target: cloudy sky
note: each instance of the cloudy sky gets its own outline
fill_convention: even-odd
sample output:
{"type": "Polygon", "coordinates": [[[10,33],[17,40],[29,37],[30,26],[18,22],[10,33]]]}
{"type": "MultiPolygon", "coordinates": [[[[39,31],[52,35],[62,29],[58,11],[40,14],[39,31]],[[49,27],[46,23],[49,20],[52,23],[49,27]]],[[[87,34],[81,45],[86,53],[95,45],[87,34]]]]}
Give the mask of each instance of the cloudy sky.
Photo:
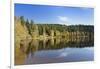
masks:
{"type": "Polygon", "coordinates": [[[35,23],[39,23],[44,24],[42,23],[55,24],[60,24],[71,25],[80,24],[89,25],[93,25],[94,23],[93,24],[94,18],[94,9],[92,8],[76,7],[70,7],[58,6],[54,6],[40,5],[36,5],[22,4],[15,4],[15,16],[24,16],[26,18],[34,20],[35,23]]]}

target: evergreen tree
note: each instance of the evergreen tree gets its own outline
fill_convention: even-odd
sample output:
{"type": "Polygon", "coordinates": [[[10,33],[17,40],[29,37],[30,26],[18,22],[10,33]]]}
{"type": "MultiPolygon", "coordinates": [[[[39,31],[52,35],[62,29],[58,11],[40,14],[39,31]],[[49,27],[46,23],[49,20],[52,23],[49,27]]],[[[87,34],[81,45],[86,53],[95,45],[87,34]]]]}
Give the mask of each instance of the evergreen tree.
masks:
{"type": "Polygon", "coordinates": [[[21,24],[23,27],[25,23],[24,16],[20,16],[21,24]]]}

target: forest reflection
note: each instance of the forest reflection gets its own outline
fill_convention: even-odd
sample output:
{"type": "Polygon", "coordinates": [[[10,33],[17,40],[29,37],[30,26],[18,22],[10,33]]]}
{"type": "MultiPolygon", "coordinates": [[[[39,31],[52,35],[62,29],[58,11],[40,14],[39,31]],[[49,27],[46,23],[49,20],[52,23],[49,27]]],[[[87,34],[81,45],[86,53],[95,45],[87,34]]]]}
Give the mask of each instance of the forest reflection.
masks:
{"type": "Polygon", "coordinates": [[[57,38],[43,39],[45,40],[39,39],[33,39],[29,40],[31,39],[27,40],[29,39],[26,40],[22,40],[18,43],[16,43],[15,52],[15,65],[25,64],[25,60],[29,54],[33,54],[32,55],[36,52],[40,51],[55,50],[56,50],[64,48],[80,48],[89,47],[93,47],[94,45],[94,39],[92,38],[87,37],[83,37],[73,38],[73,37],[69,39],[67,38],[68,39],[64,38],[57,38]]]}
{"type": "Polygon", "coordinates": [[[68,47],[72,48],[71,47],[77,48],[90,47],[94,46],[94,42],[93,39],[89,39],[88,37],[81,37],[77,39],[71,38],[73,39],[67,39],[61,38],[57,39],[59,38],[46,39],[42,40],[38,39],[34,39],[30,40],[27,42],[27,40],[22,40],[20,43],[20,50],[26,53],[27,54],[31,52],[33,52],[43,50],[48,50],[59,49],[68,47]]]}

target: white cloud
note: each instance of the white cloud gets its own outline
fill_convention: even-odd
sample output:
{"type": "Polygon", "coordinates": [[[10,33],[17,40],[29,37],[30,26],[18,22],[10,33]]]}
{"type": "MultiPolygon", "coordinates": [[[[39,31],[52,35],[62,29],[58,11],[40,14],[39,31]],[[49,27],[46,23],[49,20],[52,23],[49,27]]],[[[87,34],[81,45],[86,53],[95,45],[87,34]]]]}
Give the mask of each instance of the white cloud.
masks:
{"type": "Polygon", "coordinates": [[[68,19],[68,17],[62,16],[57,16],[59,20],[58,19],[59,23],[58,21],[59,24],[63,24],[67,25],[68,19]]]}
{"type": "Polygon", "coordinates": [[[58,16],[59,20],[64,21],[68,21],[68,18],[64,16],[58,16]]]}

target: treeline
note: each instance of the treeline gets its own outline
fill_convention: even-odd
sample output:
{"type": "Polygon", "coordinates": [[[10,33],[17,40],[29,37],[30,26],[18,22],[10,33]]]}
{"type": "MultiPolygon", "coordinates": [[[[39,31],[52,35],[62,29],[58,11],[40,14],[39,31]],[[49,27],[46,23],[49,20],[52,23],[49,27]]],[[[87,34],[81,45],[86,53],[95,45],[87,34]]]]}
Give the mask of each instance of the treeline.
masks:
{"type": "MultiPolygon", "coordinates": [[[[33,21],[34,20],[25,19],[24,16],[16,17],[15,15],[15,23],[21,23],[22,28],[23,27],[26,27],[29,35],[34,38],[45,37],[49,37],[49,36],[54,37],[58,36],[56,37],[65,37],[68,38],[66,37],[79,36],[85,36],[94,38],[94,26],[92,25],[70,25],[66,26],[68,25],[54,24],[39,24],[38,22],[38,24],[33,21]]],[[[17,29],[17,28],[14,29],[20,30],[20,28],[17,29]]]]}

